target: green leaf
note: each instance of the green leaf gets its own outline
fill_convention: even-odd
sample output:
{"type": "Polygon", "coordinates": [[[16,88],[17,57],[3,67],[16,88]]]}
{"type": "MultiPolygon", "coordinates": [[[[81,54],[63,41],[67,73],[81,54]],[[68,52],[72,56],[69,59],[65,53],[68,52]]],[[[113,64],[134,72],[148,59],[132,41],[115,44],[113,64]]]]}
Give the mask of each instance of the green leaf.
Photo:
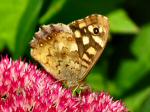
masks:
{"type": "Polygon", "coordinates": [[[133,53],[136,57],[137,59],[138,57],[138,60],[150,67],[150,24],[149,24],[145,26],[144,26],[141,31],[140,33],[136,38],[133,44],[131,49],[133,53]]]}
{"type": "Polygon", "coordinates": [[[29,42],[32,38],[35,28],[35,27],[37,23],[37,19],[41,8],[43,3],[43,0],[30,0],[30,2],[28,4],[26,11],[24,13],[23,17],[22,17],[20,22],[19,24],[18,31],[16,37],[15,52],[13,57],[16,59],[21,56],[22,56],[26,48],[29,44],[29,42]]]}
{"type": "MultiPolygon", "coordinates": [[[[145,101],[149,100],[150,96],[150,88],[146,88],[146,89],[136,93],[137,94],[134,94],[130,96],[127,96],[129,97],[125,99],[125,102],[129,110],[129,111],[134,112],[145,112],[146,112],[147,111],[145,111],[141,111],[145,109],[144,108],[146,109],[146,106],[144,102],[147,102],[145,101]]],[[[148,112],[150,111],[150,110],[148,111],[147,112],[148,112]]]]}
{"type": "Polygon", "coordinates": [[[105,86],[104,88],[104,80],[102,76],[100,75],[102,74],[96,73],[91,73],[88,77],[87,79],[87,83],[91,86],[92,90],[97,91],[104,90],[105,86]]]}
{"type": "Polygon", "coordinates": [[[135,39],[131,47],[133,53],[135,57],[135,59],[133,60],[124,60],[121,64],[117,74],[116,81],[117,84],[119,89],[120,88],[123,91],[125,91],[131,88],[139,81],[147,75],[150,70],[150,52],[150,47],[149,49],[150,43],[150,25],[149,25],[142,28],[141,31],[137,37],[135,37],[135,39]]]}
{"type": "Polygon", "coordinates": [[[66,24],[71,22],[72,21],[85,17],[89,15],[97,13],[100,14],[105,15],[113,10],[115,10],[118,6],[124,2],[124,0],[118,0],[112,1],[114,0],[109,0],[109,4],[104,0],[67,0],[66,4],[65,2],[65,7],[62,8],[60,12],[49,21],[54,22],[59,22],[66,23],[66,24]]]}
{"type": "Polygon", "coordinates": [[[91,71],[86,80],[88,84],[89,84],[92,89],[92,90],[97,91],[106,90],[107,89],[107,85],[104,77],[101,68],[100,70],[98,66],[95,66],[93,70],[91,71]]]}
{"type": "Polygon", "coordinates": [[[10,51],[13,52],[14,52],[15,48],[15,40],[17,29],[19,23],[19,19],[20,20],[25,9],[29,0],[2,0],[0,3],[0,16],[1,14],[0,21],[0,40],[4,41],[0,43],[1,48],[1,50],[4,45],[5,44],[6,44],[10,51]]]}
{"type": "Polygon", "coordinates": [[[4,47],[4,41],[0,39],[0,52],[4,47]]]}
{"type": "Polygon", "coordinates": [[[141,112],[150,112],[150,93],[149,95],[144,103],[144,105],[142,105],[141,110],[141,112]]]}
{"type": "Polygon", "coordinates": [[[119,69],[117,74],[117,78],[116,82],[118,86],[118,89],[121,89],[122,91],[123,92],[127,90],[132,88],[141,78],[145,76],[149,69],[149,67],[148,67],[143,63],[136,61],[130,60],[129,60],[122,62],[122,63],[119,69]]]}
{"type": "Polygon", "coordinates": [[[58,13],[63,7],[67,0],[53,0],[46,13],[42,16],[40,20],[40,24],[44,24],[45,23],[58,13]]]}
{"type": "Polygon", "coordinates": [[[108,15],[110,22],[110,31],[113,33],[128,33],[126,34],[130,33],[134,33],[133,34],[138,32],[138,28],[136,24],[130,19],[125,10],[121,9],[120,10],[116,10],[112,12],[108,15]]]}

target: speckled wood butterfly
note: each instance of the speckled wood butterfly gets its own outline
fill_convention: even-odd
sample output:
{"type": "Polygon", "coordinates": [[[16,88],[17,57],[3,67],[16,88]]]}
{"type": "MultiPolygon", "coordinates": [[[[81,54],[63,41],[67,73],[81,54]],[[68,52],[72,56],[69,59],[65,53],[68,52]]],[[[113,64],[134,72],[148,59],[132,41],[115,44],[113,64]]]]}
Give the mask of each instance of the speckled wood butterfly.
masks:
{"type": "Polygon", "coordinates": [[[104,16],[96,14],[91,14],[93,15],[88,16],[83,19],[77,20],[67,25],[61,23],[55,24],[44,25],[40,28],[38,32],[36,32],[34,37],[32,41],[31,42],[31,56],[41,64],[46,70],[46,71],[50,73],[57,79],[64,82],[68,87],[75,87],[81,84],[81,83],[85,78],[96,62],[99,58],[106,44],[108,37],[109,29],[109,25],[108,18],[104,16]]]}

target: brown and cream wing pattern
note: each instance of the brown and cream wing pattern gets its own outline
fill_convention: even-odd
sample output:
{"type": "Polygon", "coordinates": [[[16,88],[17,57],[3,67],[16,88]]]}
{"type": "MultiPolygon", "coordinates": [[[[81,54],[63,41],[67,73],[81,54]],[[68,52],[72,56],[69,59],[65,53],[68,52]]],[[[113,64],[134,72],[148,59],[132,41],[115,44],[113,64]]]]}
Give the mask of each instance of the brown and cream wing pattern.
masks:
{"type": "Polygon", "coordinates": [[[109,26],[108,19],[101,15],[95,14],[86,17],[83,19],[77,20],[67,25],[60,23],[56,24],[44,25],[40,28],[38,32],[36,32],[34,37],[30,44],[31,46],[31,56],[36,60],[44,67],[46,71],[52,74],[55,78],[64,82],[69,87],[77,86],[87,75],[96,62],[100,56],[106,44],[108,36],[109,28],[109,26]]]}

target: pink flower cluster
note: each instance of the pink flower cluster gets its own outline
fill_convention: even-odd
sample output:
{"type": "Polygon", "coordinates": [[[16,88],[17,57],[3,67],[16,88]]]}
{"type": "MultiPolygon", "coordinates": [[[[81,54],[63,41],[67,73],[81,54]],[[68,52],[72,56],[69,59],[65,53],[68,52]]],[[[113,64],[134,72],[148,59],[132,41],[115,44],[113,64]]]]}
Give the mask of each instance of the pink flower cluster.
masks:
{"type": "Polygon", "coordinates": [[[127,112],[127,110],[124,106],[120,101],[113,101],[111,97],[107,94],[103,92],[99,93],[101,94],[95,93],[88,93],[85,95],[81,95],[80,97],[76,97],[72,95],[72,92],[68,89],[63,88],[60,82],[56,82],[56,81],[52,76],[47,73],[43,71],[37,70],[37,67],[31,64],[28,64],[20,60],[16,61],[12,61],[12,60],[6,57],[7,58],[2,58],[0,64],[0,112],[30,112],[28,111],[35,112],[127,112]]]}

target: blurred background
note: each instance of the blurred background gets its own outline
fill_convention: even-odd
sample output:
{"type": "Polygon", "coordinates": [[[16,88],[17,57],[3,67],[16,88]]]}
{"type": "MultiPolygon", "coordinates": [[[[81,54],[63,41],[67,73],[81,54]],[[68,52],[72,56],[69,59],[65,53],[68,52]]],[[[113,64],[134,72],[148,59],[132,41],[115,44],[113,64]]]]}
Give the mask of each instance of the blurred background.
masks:
{"type": "Polygon", "coordinates": [[[74,20],[82,18],[86,16],[94,13],[98,13],[104,15],[108,17],[110,21],[110,37],[106,47],[101,57],[96,65],[86,79],[87,83],[91,86],[94,91],[105,91],[109,93],[116,99],[120,99],[125,102],[130,111],[137,112],[150,112],[150,13],[149,15],[150,7],[148,1],[144,0],[80,0],[1,0],[0,5],[0,55],[5,56],[7,55],[13,59],[17,59],[21,58],[29,62],[35,63],[31,57],[29,52],[30,50],[29,42],[30,42],[34,34],[34,32],[38,31],[39,26],[44,24],[57,23],[63,23],[67,24],[74,20]]]}

